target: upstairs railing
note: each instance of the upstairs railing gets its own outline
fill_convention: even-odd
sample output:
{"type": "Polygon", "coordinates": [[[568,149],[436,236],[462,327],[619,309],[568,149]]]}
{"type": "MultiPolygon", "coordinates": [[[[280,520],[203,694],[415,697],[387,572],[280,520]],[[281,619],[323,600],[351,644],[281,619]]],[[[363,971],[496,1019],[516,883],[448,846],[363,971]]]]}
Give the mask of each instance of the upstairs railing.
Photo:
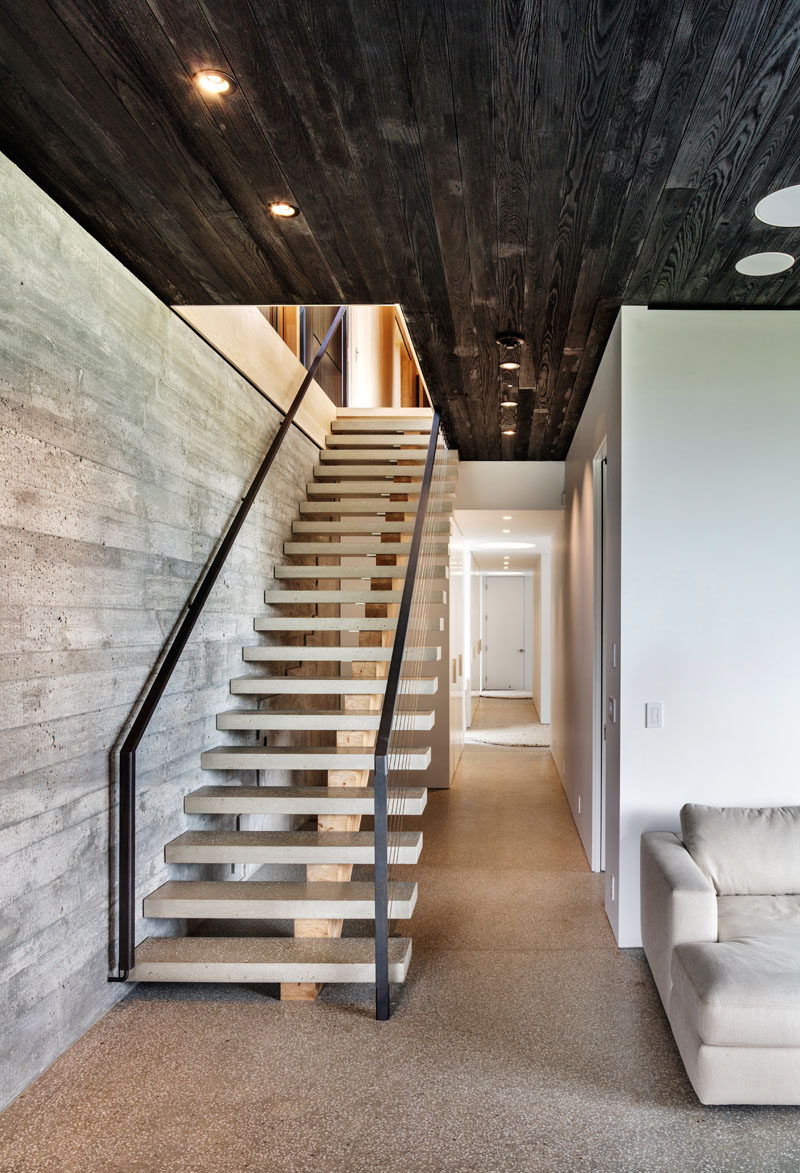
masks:
{"type": "Polygon", "coordinates": [[[216,553],[196,584],[181,621],[168,640],[160,658],[162,662],[140,705],[119,752],[119,869],[118,972],[110,980],[125,981],[135,962],[136,893],[136,752],[193,630],[265,479],[303,401],[331,341],[345,316],[347,307],[340,306],[250,486],[220,543],[216,553]]]}
{"type": "MultiPolygon", "coordinates": [[[[411,705],[417,696],[408,686],[426,667],[422,657],[407,656],[407,652],[414,643],[423,647],[437,640],[431,637],[435,563],[435,548],[438,537],[435,522],[441,515],[441,501],[447,476],[447,450],[440,432],[440,413],[437,408],[433,415],[432,427],[404,581],[380,721],[375,746],[374,769],[374,807],[375,979],[376,1019],[386,1021],[390,1015],[389,960],[389,908],[390,820],[388,814],[389,762],[392,758],[392,775],[405,775],[403,760],[413,742],[411,705]],[[403,697],[404,707],[398,709],[398,700],[403,697]]],[[[397,813],[391,821],[398,828],[403,815],[401,802],[397,813]]]]}

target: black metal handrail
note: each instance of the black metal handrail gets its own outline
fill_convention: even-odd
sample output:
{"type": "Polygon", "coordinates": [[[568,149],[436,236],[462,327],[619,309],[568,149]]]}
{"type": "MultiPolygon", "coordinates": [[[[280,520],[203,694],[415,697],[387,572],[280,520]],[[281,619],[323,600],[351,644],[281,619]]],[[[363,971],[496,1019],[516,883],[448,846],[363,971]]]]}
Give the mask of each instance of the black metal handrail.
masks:
{"type": "Polygon", "coordinates": [[[375,975],[376,1019],[384,1021],[390,1017],[389,970],[388,865],[388,768],[389,744],[394,720],[425,521],[434,469],[440,422],[440,411],[435,409],[413,533],[408,558],[381,714],[375,745],[374,766],[374,831],[375,975]]]}
{"type": "Polygon", "coordinates": [[[135,963],[135,923],[136,823],[135,799],[136,783],[136,751],[214,585],[289,429],[336,330],[344,319],[347,307],[341,305],[279,428],[211,563],[202,574],[189,600],[183,619],[162,650],[163,660],[140,706],[119,752],[119,862],[118,973],[111,980],[124,981],[135,963]]]}

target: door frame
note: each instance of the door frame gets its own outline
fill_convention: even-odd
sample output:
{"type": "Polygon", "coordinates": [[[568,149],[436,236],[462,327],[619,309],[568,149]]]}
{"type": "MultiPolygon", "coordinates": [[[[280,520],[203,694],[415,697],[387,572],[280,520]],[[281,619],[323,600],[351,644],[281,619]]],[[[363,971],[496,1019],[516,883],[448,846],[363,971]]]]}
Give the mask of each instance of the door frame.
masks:
{"type": "Polygon", "coordinates": [[[605,868],[607,790],[606,731],[607,718],[606,703],[608,668],[606,661],[606,649],[604,608],[606,588],[607,554],[606,550],[607,526],[607,472],[608,444],[605,436],[594,455],[592,468],[593,488],[593,559],[594,563],[593,602],[593,697],[591,869],[595,872],[603,872],[605,868]]]}

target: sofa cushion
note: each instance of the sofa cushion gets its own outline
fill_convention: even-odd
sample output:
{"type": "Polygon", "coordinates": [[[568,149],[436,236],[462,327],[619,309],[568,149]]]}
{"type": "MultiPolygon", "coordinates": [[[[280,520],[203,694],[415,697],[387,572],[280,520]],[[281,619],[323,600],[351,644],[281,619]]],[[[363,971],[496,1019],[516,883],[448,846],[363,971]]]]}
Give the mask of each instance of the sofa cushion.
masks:
{"type": "Polygon", "coordinates": [[[800,940],[800,895],[737,895],[717,897],[717,933],[719,942],[751,937],[772,937],[778,935],[794,935],[800,940]]]}
{"type": "Polygon", "coordinates": [[[713,807],[686,803],[680,813],[683,842],[697,865],[711,880],[719,895],[748,894],[800,894],[800,806],[764,808],[713,807]]]}
{"type": "Polygon", "coordinates": [[[678,945],[673,952],[672,973],[673,988],[669,1013],[684,1017],[705,1044],[713,1046],[774,1047],[800,1047],[800,936],[790,935],[773,937],[752,937],[735,941],[678,945]]]}

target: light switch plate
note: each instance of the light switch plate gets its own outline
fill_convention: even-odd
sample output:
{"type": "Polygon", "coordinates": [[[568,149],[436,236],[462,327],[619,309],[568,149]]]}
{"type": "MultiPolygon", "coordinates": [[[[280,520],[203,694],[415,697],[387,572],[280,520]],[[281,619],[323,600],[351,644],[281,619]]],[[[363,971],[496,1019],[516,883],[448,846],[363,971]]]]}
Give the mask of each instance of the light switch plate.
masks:
{"type": "Polygon", "coordinates": [[[655,729],[659,729],[663,728],[663,704],[660,702],[648,702],[646,705],[646,728],[655,729]]]}

